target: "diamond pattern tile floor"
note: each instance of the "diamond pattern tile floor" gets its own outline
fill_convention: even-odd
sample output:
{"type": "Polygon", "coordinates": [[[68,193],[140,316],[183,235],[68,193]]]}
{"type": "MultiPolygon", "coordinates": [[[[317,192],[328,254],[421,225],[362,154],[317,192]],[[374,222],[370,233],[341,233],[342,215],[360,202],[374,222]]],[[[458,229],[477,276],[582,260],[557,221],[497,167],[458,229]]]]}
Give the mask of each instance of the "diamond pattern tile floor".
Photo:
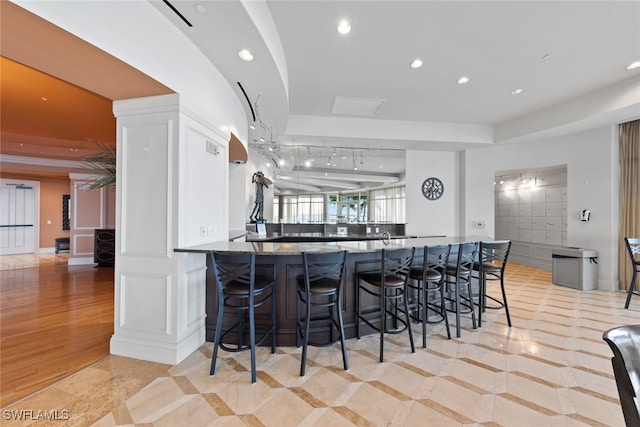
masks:
{"type": "MultiPolygon", "coordinates": [[[[339,347],[319,348],[309,347],[307,375],[299,378],[300,349],[284,347],[272,355],[267,347],[257,351],[258,381],[254,385],[250,382],[248,353],[232,354],[221,351],[216,376],[208,376],[212,345],[208,343],[175,367],[112,356],[4,410],[67,410],[70,416],[63,425],[126,426],[506,426],[624,426],[610,360],[610,350],[601,338],[603,331],[619,325],[639,323],[640,308],[623,309],[625,294],[596,291],[583,292],[553,285],[549,272],[511,263],[507,270],[506,283],[514,327],[508,328],[503,311],[488,310],[481,329],[473,330],[466,318],[461,339],[447,340],[443,324],[429,325],[427,350],[416,346],[416,354],[410,354],[407,335],[386,336],[385,363],[378,363],[378,335],[347,341],[351,370],[343,371],[339,347]]],[[[2,425],[62,425],[30,420],[2,425]]],[[[413,324],[414,332],[419,337],[420,325],[413,324]]]]}

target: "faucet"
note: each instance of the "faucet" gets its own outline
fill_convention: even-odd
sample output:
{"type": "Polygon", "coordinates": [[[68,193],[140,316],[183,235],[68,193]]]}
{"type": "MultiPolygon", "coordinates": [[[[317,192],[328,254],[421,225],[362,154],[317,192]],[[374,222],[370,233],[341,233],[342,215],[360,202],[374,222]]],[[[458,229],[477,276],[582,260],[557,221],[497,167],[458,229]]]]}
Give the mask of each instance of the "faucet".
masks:
{"type": "Polygon", "coordinates": [[[390,242],[391,234],[386,230],[381,233],[381,239],[383,243],[383,244],[388,245],[390,242]]]}

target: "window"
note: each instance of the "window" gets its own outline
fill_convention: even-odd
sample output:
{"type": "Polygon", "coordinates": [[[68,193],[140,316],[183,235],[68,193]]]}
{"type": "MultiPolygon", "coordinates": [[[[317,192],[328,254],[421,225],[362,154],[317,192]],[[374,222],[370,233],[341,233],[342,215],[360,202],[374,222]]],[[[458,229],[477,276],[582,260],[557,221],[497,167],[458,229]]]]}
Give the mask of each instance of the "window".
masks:
{"type": "Polygon", "coordinates": [[[274,199],[274,219],[277,218],[286,223],[320,223],[324,221],[324,195],[298,195],[296,196],[280,196],[282,211],[278,218],[279,208],[275,209],[278,204],[277,199],[274,199]]]}
{"type": "Polygon", "coordinates": [[[378,190],[374,190],[370,191],[370,220],[373,222],[383,222],[404,223],[406,220],[406,214],[405,210],[406,202],[406,195],[405,186],[396,187],[378,190]]]}
{"type": "Polygon", "coordinates": [[[350,223],[367,222],[367,194],[364,192],[356,192],[358,193],[338,194],[333,194],[329,196],[329,204],[328,208],[329,212],[328,222],[350,223]]]}

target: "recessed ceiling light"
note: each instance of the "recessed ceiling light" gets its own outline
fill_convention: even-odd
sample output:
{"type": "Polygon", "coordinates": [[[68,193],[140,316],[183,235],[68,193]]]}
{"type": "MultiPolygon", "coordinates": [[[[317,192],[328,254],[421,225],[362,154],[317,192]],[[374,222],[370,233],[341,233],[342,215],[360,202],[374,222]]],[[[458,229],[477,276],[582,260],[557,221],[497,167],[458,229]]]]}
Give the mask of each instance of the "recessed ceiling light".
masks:
{"type": "Polygon", "coordinates": [[[337,28],[338,32],[341,34],[347,34],[351,31],[351,27],[350,23],[346,20],[341,20],[337,28]]]}
{"type": "Polygon", "coordinates": [[[419,68],[423,65],[423,61],[419,59],[415,59],[410,65],[411,68],[415,69],[419,68]]]}
{"type": "Polygon", "coordinates": [[[462,85],[467,83],[471,80],[468,77],[464,76],[463,76],[458,79],[457,84],[462,85]]]}
{"type": "Polygon", "coordinates": [[[206,13],[207,10],[205,6],[201,4],[197,4],[196,7],[195,7],[198,12],[202,13],[206,13]]]}
{"type": "Polygon", "coordinates": [[[509,93],[512,95],[516,95],[520,94],[525,90],[521,88],[518,88],[513,90],[509,93]]]}
{"type": "Polygon", "coordinates": [[[238,52],[238,56],[243,60],[249,62],[254,60],[254,56],[249,50],[243,49],[238,52]]]}
{"type": "Polygon", "coordinates": [[[249,125],[250,129],[255,130],[256,128],[254,124],[251,124],[249,125]]]}
{"type": "Polygon", "coordinates": [[[546,54],[542,56],[542,58],[543,60],[547,60],[551,58],[551,54],[546,54]]]}
{"type": "Polygon", "coordinates": [[[630,70],[635,69],[640,67],[640,61],[636,61],[630,64],[630,65],[625,68],[628,70],[630,70]]]}
{"type": "Polygon", "coordinates": [[[46,101],[47,101],[49,100],[45,97],[41,97],[41,100],[46,101]]]}

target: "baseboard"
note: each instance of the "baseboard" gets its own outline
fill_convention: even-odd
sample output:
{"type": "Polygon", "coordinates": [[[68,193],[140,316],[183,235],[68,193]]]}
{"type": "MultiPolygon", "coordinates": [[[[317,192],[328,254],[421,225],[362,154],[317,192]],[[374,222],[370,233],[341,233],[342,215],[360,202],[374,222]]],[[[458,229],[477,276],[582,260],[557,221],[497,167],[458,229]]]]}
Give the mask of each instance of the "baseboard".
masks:
{"type": "Polygon", "coordinates": [[[68,264],[69,266],[78,265],[92,265],[96,264],[93,257],[84,257],[82,258],[69,258],[68,260],[68,264]]]}
{"type": "Polygon", "coordinates": [[[51,248],[39,248],[37,252],[39,254],[51,254],[55,253],[55,248],[53,247],[49,247],[51,248]]]}

